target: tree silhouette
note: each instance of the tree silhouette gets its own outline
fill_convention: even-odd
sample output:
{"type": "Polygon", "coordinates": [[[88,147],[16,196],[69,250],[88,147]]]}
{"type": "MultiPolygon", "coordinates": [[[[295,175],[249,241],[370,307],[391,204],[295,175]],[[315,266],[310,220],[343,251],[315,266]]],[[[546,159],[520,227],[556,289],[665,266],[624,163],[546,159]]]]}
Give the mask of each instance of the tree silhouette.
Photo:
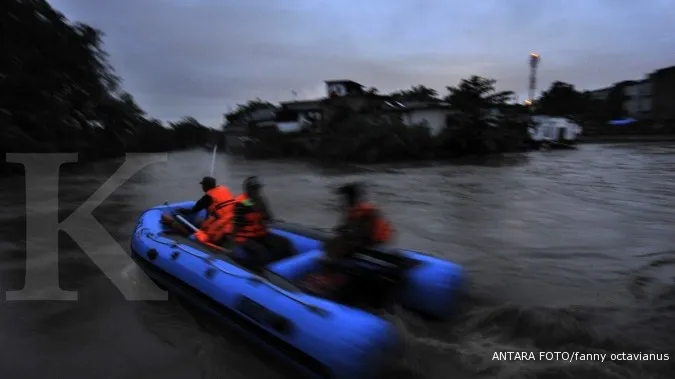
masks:
{"type": "Polygon", "coordinates": [[[583,94],[577,91],[573,85],[555,80],[551,85],[548,90],[544,91],[536,103],[536,108],[537,112],[552,116],[567,117],[578,117],[586,112],[588,100],[583,94]]]}
{"type": "MultiPolygon", "coordinates": [[[[0,20],[2,40],[0,51],[0,123],[2,130],[0,145],[3,151],[30,152],[75,151],[91,158],[120,155],[127,151],[163,151],[185,146],[184,139],[178,141],[173,129],[167,129],[156,120],[149,120],[132,95],[120,89],[121,81],[110,65],[102,42],[103,32],[83,23],[71,23],[45,0],[4,0],[0,20]]],[[[192,143],[199,144],[193,137],[192,143]]]]}
{"type": "Polygon", "coordinates": [[[434,89],[421,85],[417,85],[410,88],[411,89],[397,91],[390,94],[390,95],[394,100],[403,101],[418,101],[422,102],[431,101],[439,101],[438,92],[434,89]]]}
{"type": "Polygon", "coordinates": [[[225,117],[228,122],[247,121],[246,118],[248,116],[253,112],[259,110],[266,109],[275,108],[275,105],[267,101],[261,100],[259,97],[254,100],[250,100],[244,104],[238,104],[236,109],[229,113],[225,114],[225,117]]]}
{"type": "Polygon", "coordinates": [[[468,79],[462,79],[458,86],[450,86],[446,87],[449,93],[445,99],[453,108],[465,112],[477,110],[483,110],[504,105],[515,97],[513,91],[497,91],[495,87],[496,80],[485,78],[478,76],[472,76],[468,79]]]}
{"type": "Polygon", "coordinates": [[[440,136],[440,143],[446,151],[451,151],[453,155],[490,153],[501,150],[505,151],[517,149],[523,142],[528,123],[521,120],[522,109],[509,102],[515,98],[512,91],[497,91],[495,86],[496,80],[473,75],[470,78],[461,80],[458,86],[447,86],[448,94],[445,99],[450,105],[453,111],[447,118],[447,127],[440,136]]]}
{"type": "Polygon", "coordinates": [[[379,93],[379,90],[377,88],[373,87],[368,87],[364,92],[365,94],[370,95],[375,95],[379,93]]]}

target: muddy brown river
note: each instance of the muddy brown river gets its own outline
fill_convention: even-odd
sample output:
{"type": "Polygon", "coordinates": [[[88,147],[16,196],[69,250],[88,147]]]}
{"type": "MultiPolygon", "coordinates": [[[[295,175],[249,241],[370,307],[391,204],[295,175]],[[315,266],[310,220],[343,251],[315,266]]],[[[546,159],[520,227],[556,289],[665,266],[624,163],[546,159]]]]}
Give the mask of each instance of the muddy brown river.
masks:
{"type": "MultiPolygon", "coordinates": [[[[673,378],[675,363],[675,144],[586,144],[573,151],[534,152],[453,164],[389,165],[327,168],[291,161],[249,161],[218,154],[214,175],[238,191],[245,176],[259,175],[266,184],[265,192],[278,218],[303,224],[330,227],[337,221],[336,199],[330,190],[345,181],[360,180],[367,184],[370,196],[396,224],[399,245],[443,256],[466,267],[470,282],[460,302],[457,319],[441,324],[427,324],[414,315],[398,309],[394,320],[406,335],[406,355],[390,373],[394,378],[673,378]],[[498,352],[569,352],[607,354],[605,361],[492,359],[498,352]],[[668,360],[629,360],[622,353],[670,354],[668,360]]],[[[78,301],[4,301],[0,302],[0,378],[166,378],[281,378],[290,376],[222,327],[178,300],[147,302],[125,300],[120,291],[66,233],[60,235],[58,260],[45,259],[42,265],[59,265],[61,288],[79,291],[78,301]]],[[[140,213],[152,205],[200,197],[199,178],[209,172],[211,153],[199,150],[169,154],[167,162],[150,165],[114,192],[94,213],[119,244],[128,249],[129,236],[140,213]]],[[[0,226],[0,287],[3,293],[23,288],[26,256],[26,202],[24,177],[2,179],[0,226]]],[[[64,166],[61,174],[59,216],[64,219],[120,167],[118,162],[64,166]]],[[[144,280],[136,268],[119,260],[117,273],[135,283],[144,280]]],[[[40,202],[32,202],[27,210],[48,215],[54,211],[38,209],[40,202]]]]}

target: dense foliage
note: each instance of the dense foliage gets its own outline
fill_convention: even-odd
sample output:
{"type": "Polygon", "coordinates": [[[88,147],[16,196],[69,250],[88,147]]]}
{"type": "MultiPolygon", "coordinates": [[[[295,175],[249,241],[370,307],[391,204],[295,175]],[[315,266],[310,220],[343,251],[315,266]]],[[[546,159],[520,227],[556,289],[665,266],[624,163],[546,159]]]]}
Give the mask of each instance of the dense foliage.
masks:
{"type": "Polygon", "coordinates": [[[468,79],[463,79],[457,87],[446,87],[449,93],[444,100],[450,104],[454,111],[448,118],[447,126],[439,137],[441,149],[440,154],[453,156],[471,154],[481,154],[519,150],[525,148],[529,137],[528,129],[531,125],[528,108],[513,103],[514,94],[509,91],[497,91],[495,88],[496,80],[473,76],[468,79]]]}
{"type": "Polygon", "coordinates": [[[429,130],[426,126],[420,125],[409,126],[394,118],[356,113],[343,109],[330,124],[313,152],[316,157],[326,160],[337,161],[376,162],[394,160],[404,160],[424,158],[431,158],[437,142],[432,138],[429,130]]]}
{"type": "MultiPolygon", "coordinates": [[[[330,116],[318,121],[319,134],[305,140],[314,140],[306,145],[298,144],[298,135],[285,139],[279,132],[267,139],[261,138],[248,148],[260,156],[284,156],[292,149],[294,155],[302,155],[332,161],[378,162],[382,161],[439,158],[520,150],[527,147],[529,120],[529,109],[512,103],[513,93],[495,90],[495,80],[474,76],[461,81],[457,87],[447,87],[448,94],[443,98],[433,89],[420,85],[390,94],[391,99],[405,103],[425,103],[451,109],[444,130],[432,136],[430,128],[423,124],[405,124],[402,117],[404,109],[386,111],[377,106],[377,99],[373,105],[355,109],[336,99],[326,99],[323,104],[332,109],[330,116]]],[[[378,90],[370,88],[366,94],[377,94],[378,90]]]]}
{"type": "MultiPolygon", "coordinates": [[[[534,107],[537,112],[552,116],[568,117],[581,122],[605,122],[613,118],[622,118],[621,103],[617,106],[616,101],[607,102],[598,100],[594,100],[588,92],[581,92],[576,90],[575,86],[564,82],[557,81],[552,83],[550,87],[542,93],[541,97],[535,102],[534,107]]],[[[616,94],[611,97],[615,98],[616,94]]]]}
{"type": "Polygon", "coordinates": [[[203,144],[214,135],[212,130],[201,125],[193,118],[185,118],[179,122],[166,125],[157,120],[148,118],[132,96],[120,89],[120,81],[107,61],[107,55],[102,46],[102,33],[86,24],[70,22],[44,0],[3,0],[3,11],[0,16],[2,47],[0,51],[0,126],[2,132],[0,142],[3,152],[80,152],[83,157],[94,158],[117,156],[130,151],[163,151],[203,144]]]}
{"type": "Polygon", "coordinates": [[[257,98],[257,99],[248,101],[244,104],[238,104],[236,109],[226,114],[225,117],[228,122],[245,121],[244,118],[249,115],[253,112],[264,109],[273,108],[274,104],[257,98]]]}
{"type": "MultiPolygon", "coordinates": [[[[313,142],[308,144],[298,144],[298,137],[292,140],[293,148],[289,149],[282,133],[277,133],[268,145],[263,140],[256,141],[255,149],[266,154],[284,155],[288,151],[293,151],[293,155],[303,154],[328,160],[377,161],[403,159],[417,159],[450,157],[522,150],[532,145],[528,130],[533,125],[531,115],[541,115],[567,118],[581,125],[585,136],[667,135],[675,133],[675,126],[644,118],[617,126],[609,121],[631,117],[625,107],[628,98],[625,94],[626,82],[616,84],[602,97],[597,94],[579,91],[572,84],[556,81],[530,106],[515,104],[512,92],[500,92],[495,89],[496,80],[473,76],[463,80],[456,86],[449,86],[445,95],[423,85],[418,85],[391,93],[381,101],[393,100],[407,106],[418,104],[433,104],[450,107],[445,128],[437,135],[432,136],[424,125],[407,125],[402,122],[402,118],[372,106],[358,110],[332,105],[331,116],[318,122],[320,133],[312,138],[313,142]]],[[[380,92],[373,87],[365,91],[367,95],[376,95],[380,92]]],[[[259,99],[252,104],[273,105],[259,99]]],[[[243,105],[239,111],[246,111],[243,105]]]]}
{"type": "Polygon", "coordinates": [[[397,91],[390,94],[393,100],[414,101],[434,101],[439,100],[438,96],[438,92],[434,89],[422,85],[418,85],[410,88],[411,89],[397,91]]]}

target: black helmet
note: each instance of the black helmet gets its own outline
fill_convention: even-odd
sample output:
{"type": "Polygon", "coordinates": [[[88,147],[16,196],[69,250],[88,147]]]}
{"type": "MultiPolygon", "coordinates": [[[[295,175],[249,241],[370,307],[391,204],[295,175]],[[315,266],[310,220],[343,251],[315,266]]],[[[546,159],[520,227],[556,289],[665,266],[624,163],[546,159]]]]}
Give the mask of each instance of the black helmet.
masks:
{"type": "Polygon", "coordinates": [[[258,189],[263,187],[262,183],[259,180],[257,176],[252,176],[247,178],[246,178],[244,182],[244,188],[246,191],[254,189],[258,189]]]}
{"type": "Polygon", "coordinates": [[[343,195],[351,199],[357,199],[361,197],[362,191],[362,185],[359,183],[349,183],[341,186],[337,188],[335,192],[338,194],[343,195]]]}
{"type": "Polygon", "coordinates": [[[216,185],[216,179],[212,177],[206,176],[208,177],[204,177],[201,181],[200,184],[206,187],[215,187],[216,185]]]}

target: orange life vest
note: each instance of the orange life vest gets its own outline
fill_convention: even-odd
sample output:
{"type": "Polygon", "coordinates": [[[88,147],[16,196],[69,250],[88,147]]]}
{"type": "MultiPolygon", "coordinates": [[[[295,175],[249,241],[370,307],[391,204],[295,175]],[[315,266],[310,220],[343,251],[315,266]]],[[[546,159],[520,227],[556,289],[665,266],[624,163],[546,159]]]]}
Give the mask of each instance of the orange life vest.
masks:
{"type": "Polygon", "coordinates": [[[382,217],[375,206],[369,203],[363,202],[356,205],[350,209],[347,216],[348,220],[357,220],[363,217],[375,216],[375,220],[371,238],[373,242],[380,243],[385,243],[390,241],[393,236],[393,230],[389,221],[382,217]]]}
{"type": "Polygon", "coordinates": [[[235,200],[232,194],[228,188],[219,184],[205,193],[212,199],[211,203],[207,209],[207,217],[200,226],[199,231],[195,232],[195,238],[202,243],[218,243],[224,235],[232,232],[233,220],[233,211],[235,200]]]}
{"type": "Polygon", "coordinates": [[[232,229],[232,223],[235,200],[235,198],[227,187],[219,185],[207,191],[206,194],[212,199],[211,203],[207,209],[207,217],[200,227],[204,230],[209,229],[217,220],[220,227],[224,227],[226,233],[231,233],[232,229]]]}
{"type": "Polygon", "coordinates": [[[244,215],[244,224],[238,225],[235,237],[235,242],[240,244],[251,238],[261,237],[267,235],[267,230],[263,222],[263,213],[255,209],[253,201],[246,195],[242,194],[237,197],[236,204],[240,204],[244,206],[245,211],[244,215]]]}
{"type": "Polygon", "coordinates": [[[211,197],[212,201],[208,208],[209,214],[214,214],[223,217],[232,217],[234,204],[236,200],[229,189],[226,186],[219,185],[207,191],[206,194],[211,197]]]}

